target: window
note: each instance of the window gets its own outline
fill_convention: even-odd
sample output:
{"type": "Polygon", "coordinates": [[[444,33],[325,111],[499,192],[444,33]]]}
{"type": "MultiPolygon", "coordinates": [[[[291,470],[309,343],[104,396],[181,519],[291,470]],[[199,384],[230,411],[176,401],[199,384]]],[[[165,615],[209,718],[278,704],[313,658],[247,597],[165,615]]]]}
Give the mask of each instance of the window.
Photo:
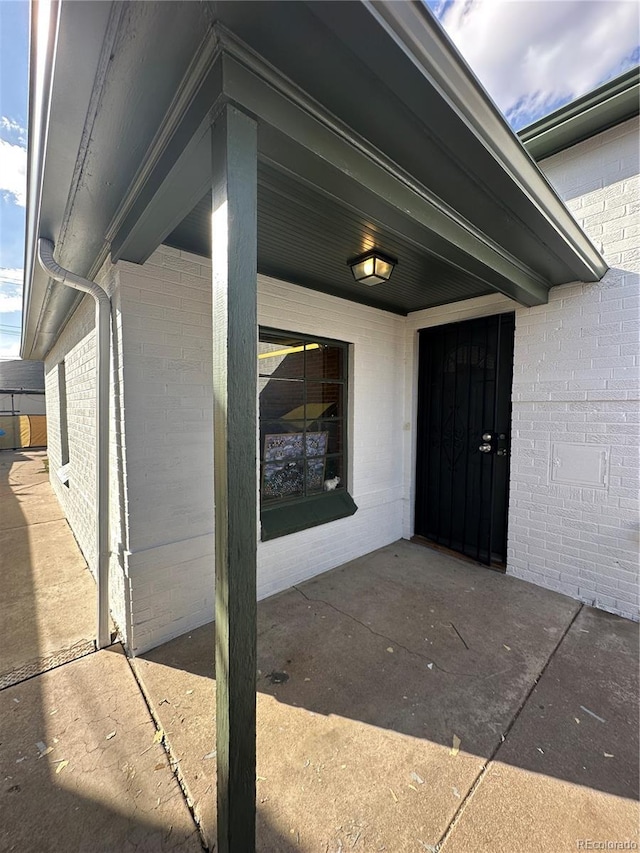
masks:
{"type": "Polygon", "coordinates": [[[347,452],[347,382],[348,346],[343,343],[265,329],[260,331],[258,353],[259,420],[260,428],[260,488],[262,539],[270,539],[353,514],[357,508],[346,490],[347,452]]]}
{"type": "Polygon", "coordinates": [[[69,487],[69,464],[70,458],[69,451],[68,428],[67,392],[66,383],[66,368],[64,360],[58,363],[58,386],[59,408],[59,421],[60,455],[61,467],[58,469],[57,474],[60,480],[65,486],[69,487]]]}

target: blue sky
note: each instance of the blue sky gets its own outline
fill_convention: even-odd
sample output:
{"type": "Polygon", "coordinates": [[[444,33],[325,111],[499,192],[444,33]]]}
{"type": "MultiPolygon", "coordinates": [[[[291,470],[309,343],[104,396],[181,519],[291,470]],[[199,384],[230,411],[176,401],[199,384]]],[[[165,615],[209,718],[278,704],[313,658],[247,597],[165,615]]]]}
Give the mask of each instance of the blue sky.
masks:
{"type": "Polygon", "coordinates": [[[435,14],[480,81],[515,129],[519,129],[637,64],[640,58],[639,39],[639,7],[635,0],[427,0],[427,4],[435,14]]]}
{"type": "Polygon", "coordinates": [[[21,305],[26,179],[27,74],[28,28],[29,11],[27,2],[0,0],[0,357],[17,357],[18,352],[21,305]]]}
{"type": "MultiPolygon", "coordinates": [[[[635,0],[425,0],[479,79],[516,130],[639,63],[639,8],[635,0]]],[[[0,0],[0,358],[18,357],[21,305],[26,176],[27,74],[29,6],[27,0],[0,0]]]]}

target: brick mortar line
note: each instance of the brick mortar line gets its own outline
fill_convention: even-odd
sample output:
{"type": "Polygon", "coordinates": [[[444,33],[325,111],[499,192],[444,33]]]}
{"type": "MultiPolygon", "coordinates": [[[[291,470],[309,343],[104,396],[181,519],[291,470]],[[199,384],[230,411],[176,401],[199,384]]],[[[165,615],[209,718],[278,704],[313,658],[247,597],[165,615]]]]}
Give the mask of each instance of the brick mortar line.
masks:
{"type": "Polygon", "coordinates": [[[195,812],[195,800],[190,794],[186,780],[180,768],[179,760],[172,748],[160,719],[153,708],[150,697],[133,663],[133,659],[127,654],[125,656],[131,672],[138,687],[149,714],[157,730],[162,732],[163,736],[161,742],[169,761],[169,765],[181,791],[186,805],[196,827],[202,848],[205,853],[209,853],[209,849],[206,843],[203,827],[195,812]]]}
{"type": "Polygon", "coordinates": [[[461,818],[466,807],[484,779],[490,767],[525,707],[552,660],[572,627],[585,606],[584,604],[580,604],[560,638],[527,693],[503,734],[504,740],[500,740],[493,752],[489,757],[440,838],[434,848],[434,853],[442,853],[445,845],[453,830],[461,818]]]}

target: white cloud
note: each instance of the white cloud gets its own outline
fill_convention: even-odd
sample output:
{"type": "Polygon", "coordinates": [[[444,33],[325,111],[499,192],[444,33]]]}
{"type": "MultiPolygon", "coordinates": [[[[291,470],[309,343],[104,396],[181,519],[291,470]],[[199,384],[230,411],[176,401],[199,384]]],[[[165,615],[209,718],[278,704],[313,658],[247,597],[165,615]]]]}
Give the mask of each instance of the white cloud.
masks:
{"type": "Polygon", "coordinates": [[[0,194],[11,199],[18,205],[24,207],[26,203],[26,180],[27,150],[21,145],[12,143],[0,138],[0,194]]]}
{"type": "Polygon", "coordinates": [[[14,268],[0,268],[0,314],[22,311],[23,269],[14,268]]]}
{"type": "Polygon", "coordinates": [[[27,133],[25,128],[19,123],[9,117],[0,116],[0,136],[6,141],[19,144],[24,147],[26,144],[27,133]]]}
{"type": "Polygon", "coordinates": [[[21,294],[14,295],[6,294],[0,292],[0,314],[22,311],[22,298],[21,294]]]}
{"type": "Polygon", "coordinates": [[[22,285],[24,277],[24,272],[22,268],[0,268],[0,284],[6,283],[22,285]]]}
{"type": "Polygon", "coordinates": [[[548,112],[562,100],[573,100],[622,70],[638,46],[639,6],[628,0],[468,0],[454,0],[452,4],[441,6],[437,13],[446,31],[496,103],[514,124],[530,120],[531,114],[548,112]]]}
{"type": "Polygon", "coordinates": [[[16,336],[16,340],[8,342],[0,341],[0,360],[5,360],[16,359],[20,357],[19,353],[20,347],[20,338],[16,336]]]}

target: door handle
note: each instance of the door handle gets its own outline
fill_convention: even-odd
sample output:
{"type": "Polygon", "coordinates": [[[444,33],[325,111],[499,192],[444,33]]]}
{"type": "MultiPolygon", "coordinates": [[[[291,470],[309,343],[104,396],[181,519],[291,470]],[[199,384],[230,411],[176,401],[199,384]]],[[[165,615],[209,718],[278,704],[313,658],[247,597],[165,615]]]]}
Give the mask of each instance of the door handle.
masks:
{"type": "Polygon", "coordinates": [[[487,453],[491,453],[492,451],[492,445],[489,443],[484,443],[479,446],[479,451],[486,454],[487,453]]]}

